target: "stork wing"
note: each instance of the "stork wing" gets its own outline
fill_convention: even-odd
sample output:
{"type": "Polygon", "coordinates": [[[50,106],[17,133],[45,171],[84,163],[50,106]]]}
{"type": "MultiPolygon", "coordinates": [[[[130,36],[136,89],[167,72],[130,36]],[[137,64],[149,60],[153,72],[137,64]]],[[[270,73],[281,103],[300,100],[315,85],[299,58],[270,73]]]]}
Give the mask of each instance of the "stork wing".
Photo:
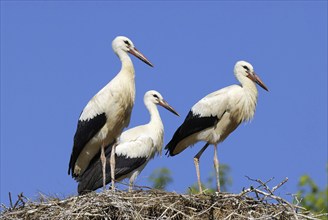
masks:
{"type": "Polygon", "coordinates": [[[181,126],[177,129],[172,138],[170,142],[166,145],[165,149],[167,150],[166,155],[168,154],[171,156],[173,156],[177,154],[173,153],[178,143],[185,138],[186,138],[191,135],[201,131],[205,129],[216,125],[219,120],[216,116],[213,116],[201,117],[198,115],[194,115],[194,113],[190,110],[185,120],[181,126]]]}
{"type": "Polygon", "coordinates": [[[72,176],[75,177],[74,174],[74,166],[76,162],[76,161],[84,147],[96,133],[98,133],[100,130],[105,124],[107,119],[105,113],[103,113],[97,115],[90,119],[81,120],[81,116],[80,119],[79,119],[76,132],[74,136],[74,143],[73,148],[70,159],[68,173],[69,175],[72,170],[72,176]]]}
{"type": "MultiPolygon", "coordinates": [[[[166,155],[174,156],[183,150],[180,149],[178,153],[175,152],[176,148],[180,141],[196,133],[208,128],[215,126],[229,107],[228,102],[228,97],[226,94],[231,87],[228,87],[212,93],[206,96],[195,104],[189,112],[186,118],[180,127],[176,131],[173,136],[170,142],[166,145],[165,149],[167,150],[166,155]]],[[[184,146],[185,148],[189,146],[184,146]]]]}
{"type": "MultiPolygon", "coordinates": [[[[150,138],[142,137],[132,141],[122,143],[116,146],[115,163],[116,161],[115,170],[115,179],[119,180],[123,178],[132,172],[140,167],[147,162],[148,157],[147,153],[150,153],[146,149],[151,149],[152,141],[150,138]],[[147,146],[144,145],[147,144],[147,146]]],[[[95,190],[102,187],[102,165],[100,159],[100,155],[97,155],[90,163],[88,168],[82,175],[77,178],[78,183],[78,192],[79,194],[95,190]]],[[[110,158],[112,147],[107,147],[105,152],[106,158],[106,185],[111,181],[111,177],[110,158]]]]}

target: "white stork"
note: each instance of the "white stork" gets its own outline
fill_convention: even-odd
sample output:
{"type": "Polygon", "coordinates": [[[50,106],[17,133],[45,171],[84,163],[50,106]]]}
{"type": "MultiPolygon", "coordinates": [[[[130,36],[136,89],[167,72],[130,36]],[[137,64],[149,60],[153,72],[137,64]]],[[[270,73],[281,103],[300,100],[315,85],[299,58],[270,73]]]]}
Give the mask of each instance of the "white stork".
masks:
{"type": "MultiPolygon", "coordinates": [[[[131,40],[123,36],[117,36],[112,43],[112,48],[122,62],[122,66],[120,72],[104,87],[89,101],[83,110],[79,118],[76,132],[74,136],[74,143],[69,164],[68,174],[71,173],[73,178],[77,178],[84,173],[91,160],[101,151],[101,159],[103,166],[103,185],[105,188],[105,168],[106,160],[104,148],[110,144],[115,142],[122,132],[124,128],[128,126],[135,98],[135,73],[132,61],[128,54],[129,52],[150,66],[153,66],[145,56],[135,48],[131,40]]],[[[115,162],[111,160],[111,165],[115,162]]]]}
{"type": "MultiPolygon", "coordinates": [[[[127,178],[130,178],[129,183],[129,190],[131,191],[134,182],[136,178],[150,160],[154,157],[156,153],[160,154],[162,150],[163,142],[164,129],[162,121],[156,105],[160,105],[177,115],[178,114],[163,98],[159,92],[152,90],[147,92],[144,97],[144,102],[150,114],[150,120],[148,124],[135,127],[123,132],[116,147],[115,158],[116,163],[115,166],[115,179],[120,180],[127,178]]],[[[102,186],[102,175],[101,170],[102,170],[100,158],[95,156],[95,158],[83,174],[76,179],[79,183],[78,188],[78,193],[80,194],[98,189],[102,186]]],[[[105,155],[108,159],[111,155],[111,147],[107,147],[105,155]]],[[[111,179],[110,175],[106,175],[106,183],[110,183],[111,179]]],[[[111,169],[110,165],[107,161],[107,172],[110,173],[111,169]]]]}
{"type": "Polygon", "coordinates": [[[165,148],[170,156],[175,156],[184,150],[189,146],[191,146],[200,141],[205,141],[206,143],[204,147],[195,155],[194,160],[199,188],[199,192],[202,192],[199,167],[199,160],[202,154],[210,144],[214,145],[214,162],[218,192],[220,191],[219,172],[219,162],[217,156],[217,144],[225,140],[226,137],[237,128],[240,123],[251,120],[254,115],[257,102],[258,90],[257,92],[256,83],[268,92],[268,89],[261,80],[255,73],[251,64],[244,61],[240,61],[235,64],[234,71],[235,76],[240,83],[240,85],[232,85],[209,94],[203,98],[192,107],[182,125],[177,129],[172,138],[165,148]]]}

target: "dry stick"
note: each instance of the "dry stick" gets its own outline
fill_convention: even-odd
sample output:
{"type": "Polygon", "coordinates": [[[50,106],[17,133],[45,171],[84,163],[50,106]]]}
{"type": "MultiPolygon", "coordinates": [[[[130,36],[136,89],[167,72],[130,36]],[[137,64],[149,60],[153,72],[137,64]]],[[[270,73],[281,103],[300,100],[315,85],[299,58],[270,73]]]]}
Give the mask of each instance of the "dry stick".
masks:
{"type": "Polygon", "coordinates": [[[19,202],[19,196],[13,207],[13,209],[15,209],[19,202]]]}
{"type": "Polygon", "coordinates": [[[279,188],[288,181],[288,177],[285,178],[285,179],[276,186],[272,188],[272,193],[279,188]]]}
{"type": "Polygon", "coordinates": [[[255,190],[262,194],[272,198],[279,202],[280,203],[284,203],[290,207],[292,211],[293,210],[294,211],[293,214],[296,220],[297,218],[298,220],[298,218],[295,211],[294,212],[295,207],[292,207],[294,206],[285,200],[281,198],[274,195],[271,195],[262,191],[261,191],[257,189],[253,189],[255,190]]]}
{"type": "Polygon", "coordinates": [[[302,217],[312,220],[320,220],[318,218],[314,217],[307,216],[302,214],[297,214],[300,215],[302,217]]]}
{"type": "Polygon", "coordinates": [[[285,211],[281,211],[272,216],[273,217],[275,218],[284,212],[285,211]]]}
{"type": "Polygon", "coordinates": [[[21,213],[25,213],[27,211],[21,210],[19,211],[13,211],[9,213],[8,214],[8,215],[12,215],[13,216],[17,215],[21,213]]]}
{"type": "Polygon", "coordinates": [[[18,195],[18,199],[15,203],[13,208],[14,210],[20,201],[21,201],[24,207],[25,203],[22,199],[23,193],[22,192],[18,195]]]}
{"type": "Polygon", "coordinates": [[[269,187],[267,186],[267,182],[268,184],[272,179],[273,181],[274,177],[271,178],[264,183],[264,182],[259,179],[253,179],[247,176],[244,176],[247,178],[252,181],[256,182],[260,184],[261,185],[256,188],[260,188],[262,186],[271,194],[273,194],[269,187]]]}
{"type": "Polygon", "coordinates": [[[273,195],[273,193],[267,185],[267,183],[268,183],[275,178],[273,177],[271,178],[267,181],[265,183],[263,182],[259,179],[258,178],[258,182],[262,184],[262,185],[269,193],[273,195]]]}
{"type": "MultiPolygon", "coordinates": [[[[264,187],[264,189],[272,195],[273,195],[274,191],[281,187],[284,184],[288,181],[288,178],[287,177],[281,182],[276,186],[272,188],[272,190],[270,190],[270,189],[267,185],[267,183],[274,179],[274,177],[271,178],[267,181],[265,183],[258,179],[255,179],[257,180],[251,178],[247,176],[246,176],[249,180],[254,181],[255,181],[261,184],[257,189],[262,186],[264,187]]],[[[265,196],[259,201],[263,201],[265,200],[267,196],[265,196]]]]}
{"type": "Polygon", "coordinates": [[[9,193],[9,197],[10,203],[10,207],[13,208],[12,200],[11,193],[10,191],[9,193]]]}
{"type": "Polygon", "coordinates": [[[254,192],[256,196],[257,199],[260,200],[261,200],[261,199],[256,191],[256,190],[257,189],[252,186],[250,186],[249,190],[250,188],[250,192],[254,192]]]}
{"type": "Polygon", "coordinates": [[[159,218],[162,218],[165,213],[169,210],[172,208],[170,207],[172,207],[179,201],[177,201],[173,203],[165,209],[165,210],[161,215],[159,218]]]}
{"type": "Polygon", "coordinates": [[[231,219],[231,215],[232,216],[236,213],[234,212],[231,213],[226,217],[223,219],[226,220],[231,219]]]}
{"type": "MultiPolygon", "coordinates": [[[[265,198],[268,197],[274,199],[281,204],[285,204],[291,208],[291,210],[293,210],[294,212],[295,206],[292,205],[285,200],[281,198],[271,194],[272,193],[267,193],[255,188],[251,187],[252,188],[245,190],[247,191],[242,192],[241,195],[243,195],[249,192],[253,192],[257,194],[255,195],[261,194],[265,196],[265,198]]],[[[297,218],[296,212],[291,213],[294,215],[295,219],[298,219],[298,216],[297,218]]],[[[285,179],[282,184],[279,184],[279,186],[283,185],[287,180],[285,179]]]]}
{"type": "Polygon", "coordinates": [[[298,199],[297,194],[293,194],[291,195],[294,199],[295,201],[296,199],[296,204],[293,205],[296,207],[296,210],[294,211],[298,212],[298,209],[307,210],[303,207],[302,207],[298,205],[302,202],[303,198],[300,198],[300,201],[299,198],[298,199]]]}
{"type": "MultiPolygon", "coordinates": [[[[189,219],[190,219],[190,216],[187,215],[179,210],[172,207],[170,208],[171,210],[176,212],[175,215],[174,215],[170,218],[174,219],[175,216],[179,214],[183,215],[184,216],[189,219]]],[[[166,205],[162,205],[166,208],[168,207],[166,205]]]]}
{"type": "Polygon", "coordinates": [[[197,215],[199,216],[205,213],[206,212],[210,211],[213,207],[214,208],[217,203],[216,201],[215,203],[213,203],[210,207],[203,211],[198,213],[197,215]]]}
{"type": "Polygon", "coordinates": [[[328,213],[324,213],[322,214],[318,214],[314,216],[318,218],[320,217],[327,216],[328,218],[328,213]]]}
{"type": "Polygon", "coordinates": [[[247,219],[248,219],[247,216],[242,215],[234,212],[234,216],[235,215],[242,218],[247,219]]]}

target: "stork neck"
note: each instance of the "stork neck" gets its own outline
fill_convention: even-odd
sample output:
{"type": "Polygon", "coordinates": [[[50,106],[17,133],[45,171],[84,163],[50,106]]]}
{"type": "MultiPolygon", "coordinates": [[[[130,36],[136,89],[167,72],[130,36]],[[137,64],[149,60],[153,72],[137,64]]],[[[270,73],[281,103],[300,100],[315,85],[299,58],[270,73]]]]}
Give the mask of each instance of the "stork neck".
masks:
{"type": "Polygon", "coordinates": [[[236,75],[236,77],[241,84],[241,85],[243,88],[245,92],[249,93],[256,98],[257,98],[258,91],[257,90],[255,82],[254,82],[248,78],[244,76],[236,75]]]}
{"type": "Polygon", "coordinates": [[[161,118],[159,114],[159,112],[156,106],[154,104],[152,109],[151,107],[151,110],[149,111],[150,113],[150,123],[155,123],[161,126],[162,128],[162,122],[161,118]]]}
{"type": "Polygon", "coordinates": [[[128,52],[123,51],[119,51],[117,54],[119,58],[120,59],[122,64],[121,68],[121,72],[128,73],[134,78],[134,67],[132,61],[130,57],[127,53],[128,52]]]}
{"type": "Polygon", "coordinates": [[[154,103],[146,103],[146,106],[150,114],[150,120],[149,124],[156,124],[158,126],[163,127],[162,121],[157,107],[154,103]]]}
{"type": "Polygon", "coordinates": [[[258,92],[256,86],[256,84],[251,80],[245,77],[244,76],[243,81],[241,79],[241,85],[243,89],[244,92],[243,101],[241,102],[244,107],[242,108],[243,110],[241,113],[240,117],[240,121],[250,121],[253,117],[254,115],[257,102],[258,92]]]}
{"type": "Polygon", "coordinates": [[[154,148],[152,149],[152,153],[151,157],[153,157],[154,156],[156,152],[160,155],[161,155],[163,143],[164,127],[157,107],[154,103],[150,102],[152,103],[145,103],[148,110],[149,110],[150,116],[150,121],[148,124],[149,128],[151,128],[151,131],[150,129],[149,134],[152,138],[155,144],[154,148]]]}
{"type": "Polygon", "coordinates": [[[242,85],[245,90],[250,93],[256,96],[257,98],[258,92],[258,91],[256,87],[256,85],[253,81],[249,80],[246,81],[245,79],[245,81],[242,85]]]}

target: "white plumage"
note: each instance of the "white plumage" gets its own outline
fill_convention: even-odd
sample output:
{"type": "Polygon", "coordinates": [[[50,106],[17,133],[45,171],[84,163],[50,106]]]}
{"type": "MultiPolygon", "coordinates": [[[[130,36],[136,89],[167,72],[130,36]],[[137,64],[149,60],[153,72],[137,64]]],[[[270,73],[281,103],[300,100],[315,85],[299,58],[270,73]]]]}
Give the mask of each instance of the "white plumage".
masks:
{"type": "MultiPolygon", "coordinates": [[[[148,124],[135,127],[123,132],[119,139],[115,154],[116,160],[114,175],[116,180],[121,180],[125,178],[130,178],[130,190],[135,179],[147,164],[149,160],[153,158],[157,153],[160,154],[162,150],[163,142],[164,129],[162,121],[156,105],[160,105],[177,115],[178,114],[163,98],[159,92],[152,90],[146,93],[144,97],[144,103],[150,114],[150,120],[148,124]]],[[[78,178],[79,185],[78,188],[78,192],[81,193],[94,190],[101,187],[101,161],[98,159],[89,165],[89,166],[83,175],[78,178]]],[[[110,157],[111,153],[111,149],[110,147],[106,149],[106,158],[110,157]]],[[[112,179],[106,174],[106,184],[112,179]]],[[[112,171],[107,162],[107,173],[112,171]]]]}
{"type": "Polygon", "coordinates": [[[255,83],[259,84],[264,89],[268,91],[268,89],[255,73],[253,67],[250,63],[243,61],[236,62],[234,69],[234,74],[241,85],[232,85],[214,92],[206,96],[193,106],[182,125],[178,128],[173,137],[166,147],[167,153],[171,156],[177,155],[189,146],[191,146],[200,141],[205,141],[206,145],[194,157],[200,193],[202,191],[199,168],[199,159],[201,155],[210,144],[214,145],[214,163],[217,179],[218,191],[220,191],[219,176],[219,163],[217,157],[217,144],[225,140],[226,137],[237,128],[240,123],[251,120],[253,118],[256,108],[258,92],[255,83]]]}
{"type": "MultiPolygon", "coordinates": [[[[132,61],[128,54],[129,52],[147,64],[153,66],[146,57],[137,50],[131,40],[123,36],[118,36],[113,40],[112,45],[113,50],[117,55],[121,61],[122,65],[120,72],[104,87],[87,103],[80,116],[76,132],[74,138],[74,143],[69,165],[68,174],[72,173],[72,176],[75,178],[83,174],[92,159],[101,151],[101,156],[103,163],[103,169],[105,169],[105,164],[104,147],[115,142],[122,132],[124,128],[128,126],[135,98],[135,74],[132,61]]],[[[103,174],[105,174],[105,170],[103,170],[103,174]]]]}

